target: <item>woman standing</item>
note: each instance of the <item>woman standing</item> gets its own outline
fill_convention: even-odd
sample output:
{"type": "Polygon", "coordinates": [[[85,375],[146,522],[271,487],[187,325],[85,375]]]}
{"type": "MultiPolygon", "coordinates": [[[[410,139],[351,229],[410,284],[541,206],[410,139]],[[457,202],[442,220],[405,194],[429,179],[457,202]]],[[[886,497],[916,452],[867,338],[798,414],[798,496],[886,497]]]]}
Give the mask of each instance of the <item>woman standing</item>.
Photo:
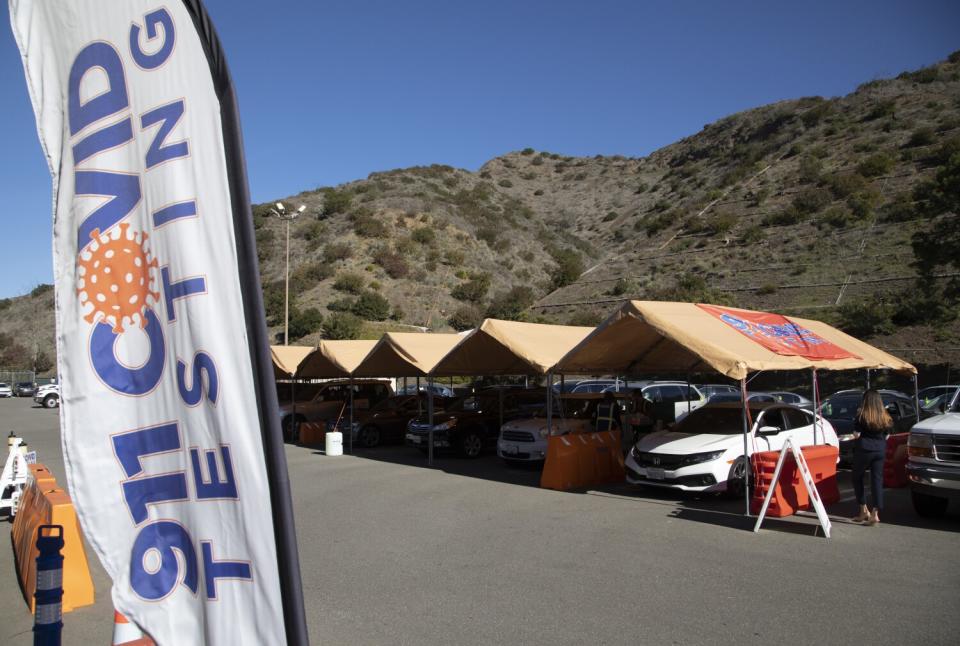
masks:
{"type": "Polygon", "coordinates": [[[892,430],[893,422],[886,410],[881,396],[876,390],[868,389],[865,393],[854,424],[855,439],[852,474],[854,491],[860,508],[859,514],[852,520],[873,525],[879,524],[879,512],[883,506],[883,480],[884,460],[886,449],[886,437],[892,430]],[[870,468],[873,511],[869,510],[866,504],[863,478],[868,467],[870,468]]]}

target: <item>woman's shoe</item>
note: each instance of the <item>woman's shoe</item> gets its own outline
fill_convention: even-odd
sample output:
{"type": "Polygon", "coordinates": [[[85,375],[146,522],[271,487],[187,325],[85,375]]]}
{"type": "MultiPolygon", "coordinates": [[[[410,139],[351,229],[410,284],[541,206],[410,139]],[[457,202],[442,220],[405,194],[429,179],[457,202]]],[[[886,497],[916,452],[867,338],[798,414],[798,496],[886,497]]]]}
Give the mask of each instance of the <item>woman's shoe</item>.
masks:
{"type": "Polygon", "coordinates": [[[880,523],[879,516],[877,512],[872,513],[867,521],[867,525],[874,526],[880,523]]]}
{"type": "Polygon", "coordinates": [[[871,516],[869,512],[865,506],[856,517],[850,519],[854,522],[865,522],[870,520],[871,516]]]}

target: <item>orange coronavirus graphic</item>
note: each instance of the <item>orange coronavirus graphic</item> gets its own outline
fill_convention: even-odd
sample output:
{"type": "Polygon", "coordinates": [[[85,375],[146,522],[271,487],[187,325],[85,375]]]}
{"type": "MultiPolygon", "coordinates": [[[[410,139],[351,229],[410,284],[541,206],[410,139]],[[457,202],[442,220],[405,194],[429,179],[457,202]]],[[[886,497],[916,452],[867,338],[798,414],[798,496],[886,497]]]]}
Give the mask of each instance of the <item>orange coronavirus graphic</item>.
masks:
{"type": "Polygon", "coordinates": [[[159,301],[159,293],[155,289],[155,274],[158,264],[146,248],[147,234],[131,232],[129,224],[124,222],[102,234],[97,228],[91,232],[91,243],[81,251],[78,260],[78,294],[82,306],[90,308],[84,317],[87,322],[92,323],[99,321],[110,323],[115,333],[121,333],[130,325],[136,323],[142,328],[146,325],[145,308],[159,301]]]}

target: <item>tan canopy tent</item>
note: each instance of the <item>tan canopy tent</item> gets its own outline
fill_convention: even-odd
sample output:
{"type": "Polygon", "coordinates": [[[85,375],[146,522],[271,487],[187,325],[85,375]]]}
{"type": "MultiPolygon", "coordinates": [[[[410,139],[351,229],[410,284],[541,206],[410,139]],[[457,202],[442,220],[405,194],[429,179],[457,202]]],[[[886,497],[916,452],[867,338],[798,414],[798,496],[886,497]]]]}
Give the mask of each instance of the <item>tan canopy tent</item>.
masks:
{"type": "Polygon", "coordinates": [[[593,328],[528,323],[493,319],[486,319],[480,327],[469,334],[444,357],[430,372],[431,376],[498,375],[514,375],[547,374],[555,363],[589,334],[593,328]]]}
{"type": "MultiPolygon", "coordinates": [[[[557,363],[553,371],[568,374],[633,374],[637,372],[694,372],[715,371],[735,379],[744,379],[751,371],[816,369],[820,370],[873,369],[888,369],[910,374],[916,374],[914,366],[819,321],[790,317],[790,321],[808,329],[825,340],[859,358],[813,360],[798,356],[779,354],[754,341],[695,304],[676,302],[630,301],[610,316],[557,363]]],[[[763,314],[746,310],[738,310],[748,314],[763,314]]]]}
{"type": "Polygon", "coordinates": [[[295,378],[298,367],[305,357],[313,351],[315,347],[309,346],[289,346],[275,345],[271,347],[271,353],[275,375],[275,379],[281,379],[285,380],[295,378]]]}
{"type": "Polygon", "coordinates": [[[297,376],[304,378],[348,378],[375,346],[378,341],[370,340],[323,340],[302,360],[298,367],[297,376]]]}
{"type": "Polygon", "coordinates": [[[386,333],[376,344],[366,357],[352,373],[354,377],[426,377],[437,363],[455,347],[464,337],[457,334],[405,333],[386,333]]]}

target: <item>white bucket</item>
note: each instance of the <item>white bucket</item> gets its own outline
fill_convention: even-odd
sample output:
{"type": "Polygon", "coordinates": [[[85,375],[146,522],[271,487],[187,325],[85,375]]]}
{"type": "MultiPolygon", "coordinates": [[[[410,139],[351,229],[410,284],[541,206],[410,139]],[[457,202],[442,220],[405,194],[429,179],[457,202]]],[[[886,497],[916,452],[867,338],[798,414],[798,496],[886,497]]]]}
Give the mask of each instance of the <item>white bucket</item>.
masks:
{"type": "Polygon", "coordinates": [[[335,432],[327,432],[325,438],[325,454],[328,456],[339,456],[343,455],[343,436],[341,432],[337,431],[335,432]]]}

